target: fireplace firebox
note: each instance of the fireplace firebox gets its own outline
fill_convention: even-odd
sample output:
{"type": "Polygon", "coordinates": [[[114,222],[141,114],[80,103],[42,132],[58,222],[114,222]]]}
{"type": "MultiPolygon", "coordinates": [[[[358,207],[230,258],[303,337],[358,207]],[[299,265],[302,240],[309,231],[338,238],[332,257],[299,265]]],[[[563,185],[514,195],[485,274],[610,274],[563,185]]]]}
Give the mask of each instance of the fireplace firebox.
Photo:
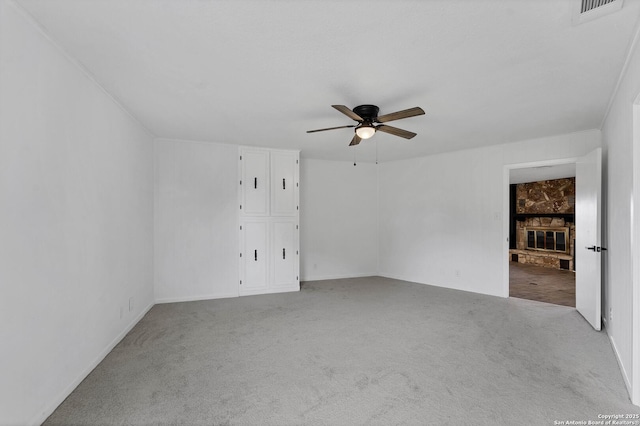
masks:
{"type": "Polygon", "coordinates": [[[526,250],[537,250],[553,252],[566,253],[570,252],[568,243],[570,236],[568,227],[551,228],[547,227],[526,227],[524,232],[526,237],[526,250]]]}

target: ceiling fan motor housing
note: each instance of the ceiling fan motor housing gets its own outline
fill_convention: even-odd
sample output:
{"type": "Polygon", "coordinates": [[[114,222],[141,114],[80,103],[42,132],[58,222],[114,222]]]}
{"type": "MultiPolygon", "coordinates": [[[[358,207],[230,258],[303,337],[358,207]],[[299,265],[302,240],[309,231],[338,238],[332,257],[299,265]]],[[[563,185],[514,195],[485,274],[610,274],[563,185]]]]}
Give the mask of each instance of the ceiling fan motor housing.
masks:
{"type": "Polygon", "coordinates": [[[379,108],[374,105],[360,105],[353,108],[353,112],[363,118],[365,122],[371,122],[378,116],[379,108]]]}

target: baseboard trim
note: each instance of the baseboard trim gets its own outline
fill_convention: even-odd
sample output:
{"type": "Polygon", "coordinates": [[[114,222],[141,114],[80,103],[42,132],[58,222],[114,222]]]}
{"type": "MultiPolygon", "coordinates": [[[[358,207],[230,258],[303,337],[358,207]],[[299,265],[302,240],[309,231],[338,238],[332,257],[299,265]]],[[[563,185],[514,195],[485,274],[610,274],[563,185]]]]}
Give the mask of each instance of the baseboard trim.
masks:
{"type": "MultiPolygon", "coordinates": [[[[377,275],[384,278],[386,278],[393,279],[403,281],[420,284],[427,285],[433,285],[424,282],[418,281],[409,277],[400,275],[383,273],[381,273],[377,275]]],[[[449,287],[435,285],[432,286],[440,287],[451,288],[449,287]]]]}
{"type": "Polygon", "coordinates": [[[156,299],[155,303],[158,304],[174,303],[187,302],[207,300],[229,298],[237,297],[240,296],[236,293],[232,294],[228,293],[226,294],[209,294],[185,297],[165,298],[156,299]]]}
{"type": "Polygon", "coordinates": [[[252,291],[250,290],[241,294],[240,293],[240,297],[261,295],[276,294],[284,293],[299,292],[301,287],[297,284],[296,286],[287,288],[286,287],[282,288],[275,288],[266,290],[262,289],[254,290],[252,291]]]}
{"type": "Polygon", "coordinates": [[[622,374],[623,380],[628,391],[629,397],[631,401],[632,390],[631,381],[627,372],[621,360],[621,358],[613,337],[608,332],[608,330],[605,325],[605,332],[606,332],[613,350],[619,367],[622,374]]]}
{"type": "Polygon", "coordinates": [[[126,326],[98,355],[54,400],[46,406],[46,408],[32,420],[29,424],[34,426],[41,425],[55,410],[91,372],[96,368],[113,349],[133,328],[149,311],[155,305],[151,302],[147,307],[126,326]]]}
{"type": "Polygon", "coordinates": [[[303,276],[300,281],[317,281],[337,279],[359,278],[366,277],[379,276],[378,272],[370,272],[372,273],[354,274],[350,274],[342,275],[338,274],[334,275],[323,275],[313,276],[315,275],[307,276],[303,276]]]}
{"type": "Polygon", "coordinates": [[[457,287],[449,285],[445,285],[429,283],[422,282],[417,280],[410,277],[406,277],[401,275],[396,275],[383,273],[379,273],[378,276],[386,278],[409,282],[419,284],[442,288],[453,290],[466,292],[476,294],[491,296],[502,298],[508,298],[508,296],[506,297],[500,293],[497,294],[495,293],[480,292],[466,287],[457,287]]]}

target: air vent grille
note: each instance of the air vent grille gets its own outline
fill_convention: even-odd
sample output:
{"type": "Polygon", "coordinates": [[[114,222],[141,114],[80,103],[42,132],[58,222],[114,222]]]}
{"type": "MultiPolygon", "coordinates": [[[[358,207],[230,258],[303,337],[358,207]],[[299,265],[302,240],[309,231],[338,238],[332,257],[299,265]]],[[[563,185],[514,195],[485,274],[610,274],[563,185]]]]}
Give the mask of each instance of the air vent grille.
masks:
{"type": "Polygon", "coordinates": [[[582,0],[581,8],[581,12],[579,13],[584,13],[605,5],[616,1],[618,0],[582,0]]]}

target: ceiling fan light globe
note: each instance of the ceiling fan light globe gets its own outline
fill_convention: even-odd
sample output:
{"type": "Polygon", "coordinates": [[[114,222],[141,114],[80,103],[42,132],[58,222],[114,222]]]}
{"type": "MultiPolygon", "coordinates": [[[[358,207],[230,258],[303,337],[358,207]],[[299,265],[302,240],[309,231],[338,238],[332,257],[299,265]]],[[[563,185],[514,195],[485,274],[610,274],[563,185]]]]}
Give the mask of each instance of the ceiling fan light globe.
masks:
{"type": "Polygon", "coordinates": [[[376,129],[372,126],[363,126],[365,125],[358,127],[355,131],[358,136],[362,139],[368,139],[372,137],[375,133],[376,129]]]}

